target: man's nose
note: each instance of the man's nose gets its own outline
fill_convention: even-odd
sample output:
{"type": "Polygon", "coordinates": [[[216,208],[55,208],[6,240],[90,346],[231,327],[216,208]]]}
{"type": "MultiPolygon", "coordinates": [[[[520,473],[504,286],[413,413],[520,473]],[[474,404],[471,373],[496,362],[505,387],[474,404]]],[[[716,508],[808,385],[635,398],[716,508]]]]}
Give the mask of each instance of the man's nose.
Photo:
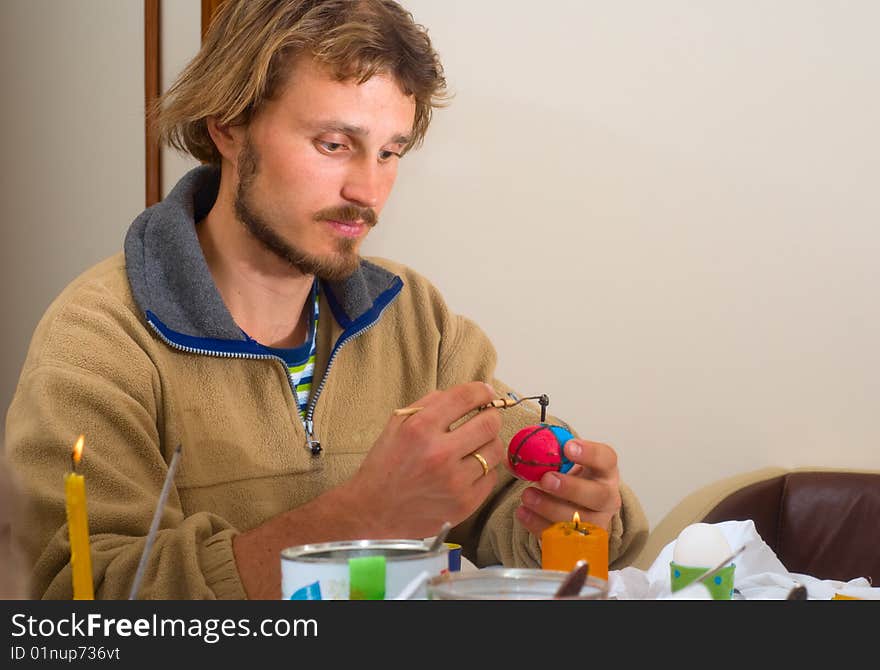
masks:
{"type": "Polygon", "coordinates": [[[384,184],[380,166],[375,160],[365,159],[353,164],[344,183],[341,195],[348,201],[362,207],[376,208],[380,205],[384,188],[384,184]]]}

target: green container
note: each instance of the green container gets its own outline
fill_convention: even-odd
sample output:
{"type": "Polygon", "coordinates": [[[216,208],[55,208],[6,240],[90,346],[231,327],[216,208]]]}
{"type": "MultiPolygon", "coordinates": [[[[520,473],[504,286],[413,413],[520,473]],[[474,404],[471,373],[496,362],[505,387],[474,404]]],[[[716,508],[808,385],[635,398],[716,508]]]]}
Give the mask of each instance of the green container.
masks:
{"type": "MultiPolygon", "coordinates": [[[[703,582],[714,600],[731,600],[733,596],[735,564],[731,564],[723,569],[708,580],[703,582]]],[[[670,567],[671,592],[677,592],[693,582],[711,569],[706,567],[683,566],[671,560],[670,567]]]]}

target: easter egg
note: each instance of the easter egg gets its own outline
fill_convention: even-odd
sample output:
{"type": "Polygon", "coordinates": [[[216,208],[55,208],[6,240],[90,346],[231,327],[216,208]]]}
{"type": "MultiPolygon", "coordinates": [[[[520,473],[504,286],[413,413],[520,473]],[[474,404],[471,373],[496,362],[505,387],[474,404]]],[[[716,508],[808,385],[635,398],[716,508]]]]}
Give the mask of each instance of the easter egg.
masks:
{"type": "Polygon", "coordinates": [[[571,469],[574,464],[565,457],[563,447],[573,436],[569,430],[560,426],[545,424],[536,424],[520,430],[511,440],[508,446],[508,468],[518,478],[530,481],[538,481],[545,472],[555,471],[564,473],[571,469]]]}
{"type": "Polygon", "coordinates": [[[716,525],[705,523],[694,523],[684,528],[677,537],[673,552],[673,561],[679,565],[704,567],[709,568],[722,561],[732,552],[730,545],[721,530],[716,525]]]}

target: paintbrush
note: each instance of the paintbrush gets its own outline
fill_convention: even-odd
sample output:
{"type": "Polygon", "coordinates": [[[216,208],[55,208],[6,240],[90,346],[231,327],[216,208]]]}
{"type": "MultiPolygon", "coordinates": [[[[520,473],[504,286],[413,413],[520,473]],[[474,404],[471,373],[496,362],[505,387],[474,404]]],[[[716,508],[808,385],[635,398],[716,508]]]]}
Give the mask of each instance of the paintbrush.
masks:
{"type": "Polygon", "coordinates": [[[182,447],[179,443],[172,457],[153,517],[144,548],[142,552],[128,600],[136,599],[139,588],[158,529],[160,521],[180,457],[182,447]]]}

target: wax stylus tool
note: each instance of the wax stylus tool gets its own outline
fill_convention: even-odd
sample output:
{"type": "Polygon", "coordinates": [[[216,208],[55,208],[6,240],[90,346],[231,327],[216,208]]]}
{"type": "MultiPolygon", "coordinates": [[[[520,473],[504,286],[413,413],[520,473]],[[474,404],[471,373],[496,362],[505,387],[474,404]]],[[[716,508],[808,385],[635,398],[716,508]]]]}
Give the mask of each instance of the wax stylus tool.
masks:
{"type": "MultiPolygon", "coordinates": [[[[498,398],[478,408],[478,411],[494,408],[501,409],[509,408],[518,405],[527,400],[537,400],[542,407],[541,416],[542,423],[546,417],[546,408],[549,403],[549,398],[546,394],[519,398],[515,394],[509,393],[507,398],[498,398]]],[[[396,416],[411,416],[421,411],[425,408],[421,406],[414,406],[405,408],[395,409],[392,413],[396,416]]]]}

